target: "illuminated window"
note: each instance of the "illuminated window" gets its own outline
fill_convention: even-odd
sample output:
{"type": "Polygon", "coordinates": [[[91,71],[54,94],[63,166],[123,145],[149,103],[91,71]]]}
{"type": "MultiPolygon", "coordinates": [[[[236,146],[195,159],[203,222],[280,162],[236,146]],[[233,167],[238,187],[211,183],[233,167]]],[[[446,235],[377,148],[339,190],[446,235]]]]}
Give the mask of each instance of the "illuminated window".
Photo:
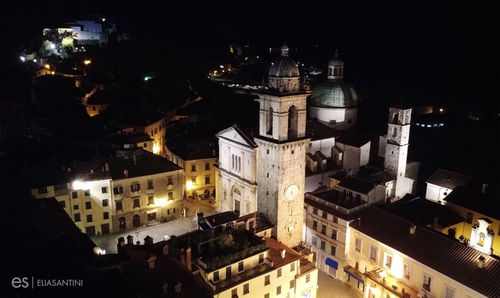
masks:
{"type": "Polygon", "coordinates": [[[424,273],[423,279],[423,283],[422,287],[427,291],[431,291],[431,285],[432,277],[424,273]]]}
{"type": "Polygon", "coordinates": [[[485,234],[481,232],[479,236],[479,240],[477,244],[480,246],[483,246],[484,244],[485,238],[485,234]]]}
{"type": "Polygon", "coordinates": [[[390,255],[386,253],[384,255],[384,265],[387,269],[391,269],[392,265],[392,255],[390,255]]]}
{"type": "Polygon", "coordinates": [[[362,240],[359,238],[355,238],[355,250],[359,252],[361,252],[362,240]]]}
{"type": "Polygon", "coordinates": [[[370,259],[374,261],[377,261],[377,248],[373,246],[370,246],[370,259]]]}

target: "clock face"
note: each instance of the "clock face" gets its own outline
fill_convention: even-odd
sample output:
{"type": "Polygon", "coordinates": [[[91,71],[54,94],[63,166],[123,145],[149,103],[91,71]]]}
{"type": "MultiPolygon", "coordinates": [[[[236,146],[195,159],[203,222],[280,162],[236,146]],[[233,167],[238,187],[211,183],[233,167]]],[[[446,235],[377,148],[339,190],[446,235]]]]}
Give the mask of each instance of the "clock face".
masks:
{"type": "Polygon", "coordinates": [[[297,196],[298,195],[300,190],[299,189],[297,185],[291,184],[293,185],[289,185],[285,190],[285,195],[286,199],[290,200],[294,200],[297,196]]]}

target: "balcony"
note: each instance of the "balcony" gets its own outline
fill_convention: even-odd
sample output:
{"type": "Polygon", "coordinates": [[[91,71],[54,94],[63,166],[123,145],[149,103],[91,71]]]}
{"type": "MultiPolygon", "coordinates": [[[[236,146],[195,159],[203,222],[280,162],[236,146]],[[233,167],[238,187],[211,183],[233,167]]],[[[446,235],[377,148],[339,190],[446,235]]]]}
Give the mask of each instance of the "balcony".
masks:
{"type": "Polygon", "coordinates": [[[228,279],[222,280],[216,281],[218,282],[209,281],[209,285],[211,286],[215,293],[223,291],[226,289],[230,288],[234,285],[254,278],[262,275],[268,272],[273,270],[273,265],[270,259],[266,258],[262,264],[260,264],[253,268],[242,272],[242,273],[233,276],[228,279]]]}
{"type": "Polygon", "coordinates": [[[371,281],[380,286],[382,291],[380,291],[380,297],[385,297],[384,293],[390,293],[398,297],[405,298],[417,298],[418,291],[403,283],[395,277],[387,273],[382,269],[378,269],[363,273],[367,278],[368,283],[371,281]]]}

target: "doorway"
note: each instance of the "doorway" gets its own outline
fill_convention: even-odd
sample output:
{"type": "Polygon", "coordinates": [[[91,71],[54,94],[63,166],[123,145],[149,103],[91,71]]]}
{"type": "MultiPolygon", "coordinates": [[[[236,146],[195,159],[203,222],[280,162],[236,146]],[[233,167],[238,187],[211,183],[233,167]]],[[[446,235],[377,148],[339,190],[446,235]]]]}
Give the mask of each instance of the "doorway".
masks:
{"type": "Polygon", "coordinates": [[[135,227],[139,227],[141,224],[139,215],[134,215],[133,218],[133,226],[135,227]]]}
{"type": "Polygon", "coordinates": [[[119,229],[121,230],[125,230],[126,228],[126,221],[125,217],[120,217],[119,220],[119,229]]]}

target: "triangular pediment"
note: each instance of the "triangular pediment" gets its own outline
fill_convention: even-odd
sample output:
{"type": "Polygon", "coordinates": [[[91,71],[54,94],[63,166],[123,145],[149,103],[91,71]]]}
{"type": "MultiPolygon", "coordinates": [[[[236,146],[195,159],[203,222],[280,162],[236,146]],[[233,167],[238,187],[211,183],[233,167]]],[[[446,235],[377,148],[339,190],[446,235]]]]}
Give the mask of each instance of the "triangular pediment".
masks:
{"type": "Polygon", "coordinates": [[[222,138],[228,140],[253,148],[257,147],[256,143],[253,141],[253,137],[249,136],[242,131],[237,125],[233,125],[233,126],[223,130],[216,134],[217,138],[222,138]]]}

